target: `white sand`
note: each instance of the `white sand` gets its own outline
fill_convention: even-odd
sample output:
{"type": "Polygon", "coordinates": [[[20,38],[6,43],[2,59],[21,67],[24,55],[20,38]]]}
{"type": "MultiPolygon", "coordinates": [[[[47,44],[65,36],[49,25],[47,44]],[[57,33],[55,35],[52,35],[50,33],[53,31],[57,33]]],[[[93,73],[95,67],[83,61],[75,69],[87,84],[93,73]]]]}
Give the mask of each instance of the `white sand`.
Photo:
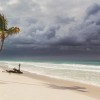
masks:
{"type": "Polygon", "coordinates": [[[33,79],[22,75],[14,74],[10,74],[5,72],[1,72],[4,70],[0,68],[0,100],[100,100],[100,99],[98,99],[91,97],[87,95],[84,94],[86,93],[81,93],[80,91],[78,92],[70,89],[57,87],[57,86],[47,82],[38,80],[37,79],[33,79]]]}

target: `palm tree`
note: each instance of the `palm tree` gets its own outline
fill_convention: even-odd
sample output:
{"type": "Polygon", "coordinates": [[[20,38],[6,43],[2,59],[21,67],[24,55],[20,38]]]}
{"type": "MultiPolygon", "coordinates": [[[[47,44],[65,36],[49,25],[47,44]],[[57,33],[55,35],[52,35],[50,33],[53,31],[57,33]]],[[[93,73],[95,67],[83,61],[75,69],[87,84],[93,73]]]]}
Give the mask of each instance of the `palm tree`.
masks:
{"type": "Polygon", "coordinates": [[[20,29],[17,27],[15,27],[7,28],[8,22],[4,15],[2,14],[0,14],[0,40],[1,44],[0,47],[0,51],[2,51],[3,46],[5,39],[9,36],[13,35],[17,33],[19,33],[20,29]]]}

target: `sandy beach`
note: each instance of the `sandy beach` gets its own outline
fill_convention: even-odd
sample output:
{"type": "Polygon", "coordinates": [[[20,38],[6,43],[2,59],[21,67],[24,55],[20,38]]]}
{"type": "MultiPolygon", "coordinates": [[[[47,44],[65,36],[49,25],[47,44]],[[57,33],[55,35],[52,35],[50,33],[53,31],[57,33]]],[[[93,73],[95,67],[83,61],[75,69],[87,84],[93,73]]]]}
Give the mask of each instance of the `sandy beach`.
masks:
{"type": "Polygon", "coordinates": [[[6,73],[4,69],[0,68],[0,100],[100,100],[100,88],[98,87],[93,86],[79,83],[67,81],[64,81],[50,78],[38,75],[31,74],[24,72],[24,74],[20,74],[6,73]]]}

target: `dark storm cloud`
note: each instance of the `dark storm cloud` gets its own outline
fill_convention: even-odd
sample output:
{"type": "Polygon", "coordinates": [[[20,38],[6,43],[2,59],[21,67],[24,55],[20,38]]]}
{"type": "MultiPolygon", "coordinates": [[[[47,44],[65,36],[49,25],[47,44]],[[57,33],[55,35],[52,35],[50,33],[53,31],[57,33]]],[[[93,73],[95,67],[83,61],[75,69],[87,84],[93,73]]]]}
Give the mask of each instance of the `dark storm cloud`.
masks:
{"type": "MultiPolygon", "coordinates": [[[[39,45],[40,47],[40,43],[42,45],[52,44],[60,38],[59,34],[60,34],[62,30],[65,31],[66,29],[65,25],[71,24],[74,20],[75,19],[71,17],[67,17],[67,15],[63,17],[57,13],[53,12],[58,10],[60,13],[59,9],[54,9],[49,6],[48,8],[48,4],[45,6],[39,4],[40,3],[31,0],[28,3],[27,0],[10,0],[8,4],[5,6],[3,10],[7,16],[9,21],[9,26],[14,26],[12,25],[18,26],[22,29],[21,30],[20,34],[15,36],[8,39],[7,40],[6,45],[12,45],[12,47],[16,47],[19,44],[24,46],[21,47],[23,47],[30,43],[30,45],[39,45]],[[10,2],[12,1],[17,1],[14,3],[10,2]],[[13,13],[13,14],[10,13],[14,12],[13,13]],[[48,13],[49,12],[51,13],[48,13]]],[[[65,3],[66,2],[65,0],[61,3],[65,3]]],[[[56,5],[58,6],[61,4],[59,3],[56,5]]],[[[62,12],[63,15],[64,11],[64,9],[62,12]]],[[[63,9],[63,6],[60,7],[63,9]]],[[[47,3],[49,2],[48,0],[47,3]]],[[[51,1],[50,3],[52,3],[51,1]]],[[[41,3],[42,4],[43,2],[41,3]]],[[[52,4],[51,5],[52,7],[52,4]]]]}
{"type": "Polygon", "coordinates": [[[88,7],[87,12],[86,18],[90,17],[88,16],[96,15],[99,11],[100,13],[100,5],[99,5],[95,3],[96,4],[91,5],[93,6],[88,7]]]}
{"type": "Polygon", "coordinates": [[[100,5],[96,4],[94,4],[94,5],[88,8],[87,11],[86,16],[88,16],[87,19],[84,20],[82,24],[82,29],[83,35],[86,35],[85,40],[85,42],[90,42],[90,44],[100,44],[100,40],[99,42],[100,38],[100,5]]]}
{"type": "MultiPolygon", "coordinates": [[[[22,51],[26,49],[38,50],[44,49],[42,48],[47,49],[53,51],[53,49],[56,50],[63,48],[66,50],[72,46],[71,49],[72,49],[76,46],[77,46],[77,50],[82,50],[80,46],[86,46],[83,48],[87,48],[87,44],[89,46],[96,45],[100,46],[100,5],[95,3],[90,6],[91,3],[87,3],[89,2],[88,0],[84,0],[85,4],[82,5],[83,0],[79,0],[77,4],[76,5],[75,0],[70,1],[62,0],[54,0],[56,1],[45,0],[41,1],[41,0],[34,1],[36,0],[30,0],[29,2],[26,0],[9,0],[10,3],[6,3],[3,10],[5,15],[7,16],[9,24],[9,27],[15,25],[15,26],[19,26],[21,29],[21,30],[20,34],[10,37],[5,41],[5,49],[11,50],[9,49],[14,49],[22,51]],[[83,6],[84,6],[87,8],[85,12],[84,19],[81,14],[83,14],[82,11],[84,10],[83,6]],[[12,1],[16,2],[14,3],[10,2],[12,1]],[[49,48],[53,48],[52,50],[49,48]],[[12,13],[13,11],[13,15],[12,13]]],[[[1,4],[4,5],[4,3],[1,4]]]]}
{"type": "Polygon", "coordinates": [[[67,36],[66,38],[60,39],[61,40],[57,41],[58,42],[54,44],[56,45],[63,46],[78,46],[83,44],[83,42],[78,41],[77,37],[73,36],[67,36]]]}
{"type": "Polygon", "coordinates": [[[83,19],[83,21],[79,24],[78,24],[75,26],[70,28],[70,29],[67,33],[67,35],[64,35],[66,36],[58,40],[57,45],[63,45],[65,46],[70,45],[74,46],[73,45],[77,46],[80,45],[87,45],[85,46],[90,45],[100,45],[100,5],[96,4],[93,5],[86,10],[86,14],[87,18],[83,19]]]}

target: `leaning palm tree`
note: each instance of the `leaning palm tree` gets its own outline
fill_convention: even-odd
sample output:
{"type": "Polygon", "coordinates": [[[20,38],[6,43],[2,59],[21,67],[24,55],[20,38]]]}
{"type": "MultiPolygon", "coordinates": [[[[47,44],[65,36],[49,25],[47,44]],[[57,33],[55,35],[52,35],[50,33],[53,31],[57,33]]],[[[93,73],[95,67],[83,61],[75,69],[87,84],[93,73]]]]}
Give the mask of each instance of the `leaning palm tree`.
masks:
{"type": "Polygon", "coordinates": [[[17,27],[13,27],[9,28],[7,27],[8,23],[8,22],[4,15],[2,14],[0,14],[0,43],[1,43],[0,47],[0,51],[2,51],[3,46],[5,39],[9,36],[13,35],[17,33],[19,33],[20,29],[17,27]]]}

